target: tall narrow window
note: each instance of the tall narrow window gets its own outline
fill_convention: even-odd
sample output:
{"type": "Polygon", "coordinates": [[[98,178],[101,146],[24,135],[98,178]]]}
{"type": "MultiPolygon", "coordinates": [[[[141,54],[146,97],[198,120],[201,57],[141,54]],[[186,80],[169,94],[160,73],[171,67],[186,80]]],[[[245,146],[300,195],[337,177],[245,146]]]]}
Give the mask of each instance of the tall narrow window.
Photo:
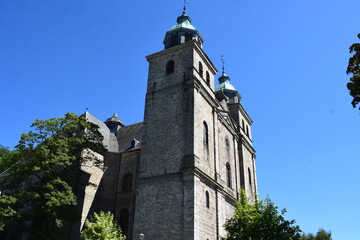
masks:
{"type": "Polygon", "coordinates": [[[199,74],[202,78],[203,76],[203,67],[201,62],[199,60],[199,74]]]}
{"type": "Polygon", "coordinates": [[[205,121],[203,123],[203,147],[204,159],[209,160],[209,146],[208,131],[208,127],[205,121]]]}
{"type": "Polygon", "coordinates": [[[210,76],[208,71],[206,71],[206,81],[207,85],[210,85],[210,76]]]}
{"type": "Polygon", "coordinates": [[[249,129],[247,124],[246,127],[246,135],[249,136],[249,129]]]}
{"type": "Polygon", "coordinates": [[[127,174],[123,177],[122,183],[121,187],[122,186],[121,190],[125,191],[129,191],[132,190],[133,179],[132,174],[129,173],[127,174]]]}
{"type": "Polygon", "coordinates": [[[210,208],[210,200],[209,193],[207,190],[205,196],[206,194],[206,207],[209,208],[210,208]]]}
{"type": "Polygon", "coordinates": [[[174,60],[169,60],[166,65],[166,73],[173,73],[174,71],[174,60]]]}
{"type": "Polygon", "coordinates": [[[245,132],[245,124],[243,119],[242,121],[242,127],[245,132]]]}
{"type": "Polygon", "coordinates": [[[231,168],[229,163],[227,163],[226,166],[226,173],[227,181],[227,185],[230,189],[232,187],[231,176],[231,168]]]}
{"type": "Polygon", "coordinates": [[[207,149],[208,145],[208,127],[205,121],[203,123],[203,144],[207,149]]]}
{"type": "Polygon", "coordinates": [[[129,213],[128,209],[122,209],[119,216],[119,224],[124,235],[126,236],[128,235],[129,221],[129,213]]]}
{"type": "Polygon", "coordinates": [[[250,168],[248,168],[249,182],[250,188],[252,185],[252,180],[250,168]]]}

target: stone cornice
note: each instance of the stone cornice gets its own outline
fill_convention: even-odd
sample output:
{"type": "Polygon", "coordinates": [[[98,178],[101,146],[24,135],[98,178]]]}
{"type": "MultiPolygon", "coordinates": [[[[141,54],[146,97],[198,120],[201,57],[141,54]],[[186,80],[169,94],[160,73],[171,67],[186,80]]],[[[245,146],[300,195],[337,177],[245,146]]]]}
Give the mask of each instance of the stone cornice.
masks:
{"type": "Polygon", "coordinates": [[[256,152],[255,150],[249,142],[242,136],[241,135],[240,139],[242,143],[242,145],[244,145],[250,152],[250,154],[251,152],[254,156],[256,152]]]}
{"type": "Polygon", "coordinates": [[[241,103],[234,103],[232,104],[228,104],[229,109],[236,109],[240,111],[241,113],[245,118],[249,125],[252,125],[253,121],[252,120],[243,107],[241,103]]]}
{"type": "Polygon", "coordinates": [[[146,57],[147,60],[149,61],[154,58],[156,58],[163,55],[171,54],[173,53],[189,47],[195,45],[195,40],[187,42],[186,43],[180,44],[176,46],[163,50],[160,51],[147,56],[146,57]]]}

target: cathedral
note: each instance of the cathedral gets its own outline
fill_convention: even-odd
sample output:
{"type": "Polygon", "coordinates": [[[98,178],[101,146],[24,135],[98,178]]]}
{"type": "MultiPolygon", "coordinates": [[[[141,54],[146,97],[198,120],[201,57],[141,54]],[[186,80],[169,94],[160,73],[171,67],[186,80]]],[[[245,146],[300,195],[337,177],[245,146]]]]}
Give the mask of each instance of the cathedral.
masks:
{"type": "Polygon", "coordinates": [[[204,40],[198,30],[192,25],[192,21],[184,9],[182,15],[177,18],[176,24],[166,32],[164,40],[164,49],[146,57],[149,64],[144,118],[143,122],[126,126],[116,114],[103,122],[87,112],[84,115],[88,120],[99,125],[108,151],[103,157],[106,172],[84,166],[83,170],[87,173],[83,180],[96,183],[97,187],[88,186],[79,192],[83,199],[80,208],[82,217],[80,223],[72,224],[69,239],[78,239],[78,234],[88,216],[101,210],[113,212],[128,240],[144,239],[149,240],[217,240],[226,235],[222,225],[234,214],[235,202],[239,199],[241,187],[252,202],[257,192],[257,183],[255,163],[255,151],[252,146],[251,119],[241,104],[241,96],[232,84],[223,67],[221,75],[215,84],[216,68],[203,49],[204,40]]]}

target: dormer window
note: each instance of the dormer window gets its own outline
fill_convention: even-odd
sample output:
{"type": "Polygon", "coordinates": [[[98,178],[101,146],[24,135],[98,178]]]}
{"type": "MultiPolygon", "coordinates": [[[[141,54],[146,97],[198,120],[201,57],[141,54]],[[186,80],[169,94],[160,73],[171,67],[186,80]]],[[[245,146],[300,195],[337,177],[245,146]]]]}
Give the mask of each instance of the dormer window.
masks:
{"type": "Polygon", "coordinates": [[[169,60],[166,65],[166,72],[167,74],[175,72],[174,71],[174,60],[169,60]]]}

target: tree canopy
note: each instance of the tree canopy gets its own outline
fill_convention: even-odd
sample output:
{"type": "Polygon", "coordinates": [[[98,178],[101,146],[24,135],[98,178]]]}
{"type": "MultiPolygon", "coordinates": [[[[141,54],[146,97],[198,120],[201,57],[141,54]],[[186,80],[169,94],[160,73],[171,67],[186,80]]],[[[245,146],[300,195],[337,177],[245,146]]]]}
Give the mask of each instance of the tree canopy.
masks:
{"type": "MultiPolygon", "coordinates": [[[[352,103],[352,105],[354,108],[359,104],[360,100],[360,43],[354,43],[349,47],[350,54],[354,54],[350,57],[346,73],[349,75],[351,75],[350,80],[351,81],[347,83],[347,88],[349,89],[350,93],[350,94],[353,98],[352,103]]],[[[358,37],[360,40],[360,34],[359,32],[358,37]]]]}
{"type": "Polygon", "coordinates": [[[99,214],[95,213],[94,214],[90,219],[91,220],[86,220],[85,224],[85,228],[81,233],[81,238],[85,239],[86,240],[125,240],[126,238],[122,233],[120,226],[118,225],[114,219],[113,215],[109,212],[104,213],[101,210],[99,214]]]}
{"type": "Polygon", "coordinates": [[[277,207],[268,197],[264,200],[256,201],[255,204],[250,204],[243,189],[241,192],[241,198],[239,202],[237,202],[234,217],[228,220],[224,226],[227,233],[226,240],[275,240],[287,240],[291,239],[295,240],[301,238],[301,231],[299,226],[295,225],[295,220],[285,220],[284,215],[287,211],[283,209],[279,212],[277,207]]]}
{"type": "Polygon", "coordinates": [[[87,121],[84,117],[80,117],[68,112],[63,118],[54,118],[46,120],[37,120],[30,126],[34,129],[27,134],[23,134],[16,148],[16,158],[18,162],[9,168],[0,180],[0,189],[2,193],[0,197],[0,231],[7,223],[16,223],[12,225],[21,227],[21,232],[26,232],[31,239],[48,239],[59,232],[65,221],[70,221],[74,219],[76,213],[75,208],[77,201],[73,188],[76,184],[82,164],[92,161],[97,167],[101,167],[101,161],[92,152],[103,154],[106,150],[102,143],[103,138],[96,125],[87,121]],[[85,149],[91,149],[88,154],[83,154],[85,149]]]}
{"type": "Polygon", "coordinates": [[[1,173],[10,167],[19,160],[18,157],[18,152],[14,150],[12,151],[10,151],[8,147],[3,147],[5,146],[0,145],[0,173],[1,173]]]}
{"type": "Polygon", "coordinates": [[[328,233],[327,231],[323,229],[319,229],[319,230],[316,235],[315,235],[311,233],[305,234],[305,232],[301,238],[301,240],[332,240],[331,234],[330,230],[328,233]]]}

